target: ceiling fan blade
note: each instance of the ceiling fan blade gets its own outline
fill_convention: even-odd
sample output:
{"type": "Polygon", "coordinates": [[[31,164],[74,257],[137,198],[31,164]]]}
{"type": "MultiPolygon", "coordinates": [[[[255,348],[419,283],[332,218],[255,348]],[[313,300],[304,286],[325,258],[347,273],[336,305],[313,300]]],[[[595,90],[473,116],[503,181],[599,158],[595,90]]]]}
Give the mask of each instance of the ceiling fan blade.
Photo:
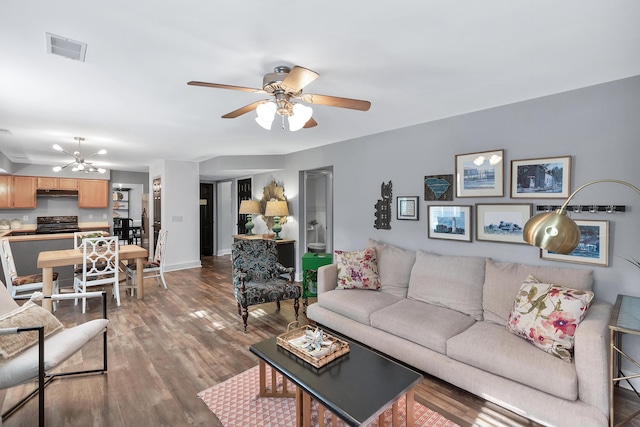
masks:
{"type": "Polygon", "coordinates": [[[312,94],[302,94],[300,97],[303,101],[312,104],[317,104],[351,109],[363,111],[368,111],[371,105],[372,104],[368,101],[324,95],[312,94]]]}
{"type": "Polygon", "coordinates": [[[311,128],[317,126],[317,122],[311,117],[305,124],[303,127],[304,128],[311,128]]]}
{"type": "Polygon", "coordinates": [[[256,109],[259,105],[263,103],[268,102],[267,100],[261,100],[247,105],[222,116],[222,118],[235,118],[239,116],[247,113],[256,109]]]}
{"type": "Polygon", "coordinates": [[[193,81],[187,82],[188,85],[208,87],[234,90],[250,92],[255,93],[263,93],[265,94],[268,93],[261,89],[245,87],[222,84],[193,81]]]}
{"type": "Polygon", "coordinates": [[[319,74],[311,70],[298,66],[294,66],[282,82],[281,86],[284,90],[295,93],[299,91],[319,77],[319,74]]]}

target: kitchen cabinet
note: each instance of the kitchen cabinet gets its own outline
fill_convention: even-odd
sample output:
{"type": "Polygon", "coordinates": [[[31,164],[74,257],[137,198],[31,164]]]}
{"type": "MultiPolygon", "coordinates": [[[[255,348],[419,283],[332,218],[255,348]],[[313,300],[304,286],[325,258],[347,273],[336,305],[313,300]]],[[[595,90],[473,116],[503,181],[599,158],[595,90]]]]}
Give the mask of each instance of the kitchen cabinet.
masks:
{"type": "Polygon", "coordinates": [[[102,180],[82,179],[78,181],[78,208],[108,208],[109,204],[109,180],[102,180]]]}
{"type": "Polygon", "coordinates": [[[78,179],[70,178],[44,177],[37,177],[37,189],[42,190],[78,190],[78,179]]]}
{"type": "Polygon", "coordinates": [[[36,209],[36,178],[28,176],[16,176],[4,175],[0,177],[0,209],[36,209]]]}

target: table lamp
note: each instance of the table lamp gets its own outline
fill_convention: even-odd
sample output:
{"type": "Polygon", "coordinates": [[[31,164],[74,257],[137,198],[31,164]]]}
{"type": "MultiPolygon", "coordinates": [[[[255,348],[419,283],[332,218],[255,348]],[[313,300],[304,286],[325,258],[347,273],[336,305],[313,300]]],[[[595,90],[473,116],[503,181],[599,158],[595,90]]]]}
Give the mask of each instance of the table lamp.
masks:
{"type": "Polygon", "coordinates": [[[566,215],[566,208],[571,199],[580,191],[584,188],[593,184],[607,182],[621,184],[631,188],[640,194],[640,189],[629,183],[624,181],[611,179],[601,179],[586,183],[574,191],[559,209],[554,212],[548,212],[539,214],[531,218],[524,226],[523,235],[524,240],[528,243],[546,250],[562,254],[569,254],[577,247],[580,241],[580,230],[576,223],[566,215]]]}
{"type": "Polygon", "coordinates": [[[286,201],[267,201],[266,207],[264,215],[268,217],[274,217],[274,225],[272,229],[275,234],[273,240],[279,240],[283,239],[279,236],[279,233],[282,229],[280,222],[280,217],[287,216],[289,215],[288,209],[286,201]]]}
{"type": "Polygon", "coordinates": [[[255,235],[252,232],[254,225],[252,221],[252,215],[260,212],[260,207],[258,201],[250,200],[242,200],[239,209],[239,214],[247,214],[247,221],[245,227],[247,230],[246,235],[249,236],[255,235]]]}

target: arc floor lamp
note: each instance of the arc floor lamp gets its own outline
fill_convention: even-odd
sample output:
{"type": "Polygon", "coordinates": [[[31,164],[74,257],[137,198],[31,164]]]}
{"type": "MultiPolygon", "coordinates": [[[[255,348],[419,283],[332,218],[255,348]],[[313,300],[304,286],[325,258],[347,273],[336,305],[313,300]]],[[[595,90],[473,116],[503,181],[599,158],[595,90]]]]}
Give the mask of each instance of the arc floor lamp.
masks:
{"type": "Polygon", "coordinates": [[[547,212],[536,215],[529,220],[525,225],[523,232],[523,237],[526,242],[534,246],[554,252],[562,254],[569,254],[576,248],[580,240],[580,233],[579,228],[575,222],[567,216],[566,208],[572,198],[580,191],[586,187],[594,184],[607,182],[625,185],[640,194],[639,188],[627,182],[613,179],[601,179],[589,182],[581,186],[574,191],[559,209],[554,212],[547,212]]]}

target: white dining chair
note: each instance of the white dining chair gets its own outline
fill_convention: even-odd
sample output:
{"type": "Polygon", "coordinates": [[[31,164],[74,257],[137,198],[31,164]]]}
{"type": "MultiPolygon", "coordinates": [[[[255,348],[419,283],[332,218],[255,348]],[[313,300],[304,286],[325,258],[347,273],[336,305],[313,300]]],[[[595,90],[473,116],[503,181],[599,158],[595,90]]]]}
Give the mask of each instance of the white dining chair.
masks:
{"type": "MultiPolygon", "coordinates": [[[[84,238],[82,242],[83,262],[80,273],[76,273],[74,279],[74,291],[79,294],[86,293],[88,287],[99,286],[106,286],[111,285],[117,302],[117,306],[120,306],[119,281],[119,244],[117,236],[103,237],[84,238]]],[[[86,299],[82,297],[82,312],[86,313],[86,299]]]]}
{"type": "MultiPolygon", "coordinates": [[[[12,298],[20,296],[28,296],[35,291],[41,291],[43,287],[43,279],[42,274],[20,275],[17,272],[12,252],[10,243],[8,238],[2,238],[0,241],[0,255],[7,289],[12,298]]],[[[52,293],[58,293],[58,272],[53,272],[53,286],[52,293]]],[[[54,304],[54,309],[56,308],[56,304],[54,304]]]]}
{"type": "MultiPolygon", "coordinates": [[[[143,279],[155,277],[158,282],[158,285],[163,285],[164,289],[168,289],[164,275],[165,263],[165,251],[168,232],[162,228],[159,233],[158,241],[154,252],[154,256],[152,260],[145,261],[143,267],[143,279]]],[[[127,265],[126,272],[126,287],[132,289],[132,295],[137,283],[135,284],[137,268],[135,262],[132,262],[127,265]]]]}

